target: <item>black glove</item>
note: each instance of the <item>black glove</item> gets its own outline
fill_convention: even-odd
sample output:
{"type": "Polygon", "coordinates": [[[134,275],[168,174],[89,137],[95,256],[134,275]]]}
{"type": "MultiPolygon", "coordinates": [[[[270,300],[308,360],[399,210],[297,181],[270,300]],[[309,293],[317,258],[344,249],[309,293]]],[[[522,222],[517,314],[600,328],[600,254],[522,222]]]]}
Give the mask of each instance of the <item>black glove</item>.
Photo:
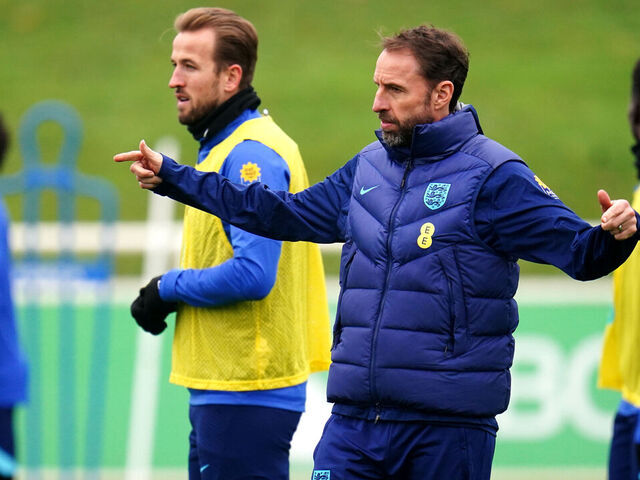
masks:
{"type": "Polygon", "coordinates": [[[140,289],[139,296],[135,299],[131,305],[131,313],[136,322],[142,329],[154,335],[162,333],[167,326],[165,319],[168,315],[177,310],[177,303],[163,301],[159,294],[158,286],[161,276],[156,276],[146,286],[140,289]]]}

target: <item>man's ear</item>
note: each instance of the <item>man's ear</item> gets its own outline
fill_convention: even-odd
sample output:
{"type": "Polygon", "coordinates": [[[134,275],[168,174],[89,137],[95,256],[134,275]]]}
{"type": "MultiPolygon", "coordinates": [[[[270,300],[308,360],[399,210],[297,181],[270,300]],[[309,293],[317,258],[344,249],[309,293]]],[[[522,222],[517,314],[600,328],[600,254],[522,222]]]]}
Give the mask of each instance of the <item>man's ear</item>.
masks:
{"type": "Polygon", "coordinates": [[[433,108],[437,111],[441,111],[446,110],[446,114],[448,114],[449,104],[453,94],[454,88],[453,84],[450,80],[446,80],[437,84],[433,89],[431,93],[431,99],[433,108]]]}
{"type": "Polygon", "coordinates": [[[223,78],[224,84],[224,91],[227,93],[235,93],[239,88],[242,78],[243,73],[241,65],[236,64],[232,64],[225,69],[223,78]]]}

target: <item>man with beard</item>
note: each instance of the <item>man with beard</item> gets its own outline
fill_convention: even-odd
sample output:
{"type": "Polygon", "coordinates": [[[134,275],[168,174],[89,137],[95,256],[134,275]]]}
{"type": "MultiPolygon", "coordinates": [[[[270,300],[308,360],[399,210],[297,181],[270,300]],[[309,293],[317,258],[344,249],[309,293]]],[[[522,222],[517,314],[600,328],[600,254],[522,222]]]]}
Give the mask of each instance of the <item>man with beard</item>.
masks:
{"type": "MultiPolygon", "coordinates": [[[[615,417],[609,455],[608,474],[609,480],[637,480],[640,474],[640,357],[637,352],[640,341],[640,297],[638,293],[638,284],[640,273],[640,251],[636,250],[624,264],[614,272],[613,301],[614,305],[613,320],[606,328],[599,374],[599,386],[620,391],[622,397],[615,417]]],[[[630,149],[634,155],[637,175],[640,180],[640,59],[633,68],[631,96],[628,118],[631,132],[636,144],[630,149]]],[[[640,189],[636,187],[633,197],[633,207],[640,208],[640,189]]]]}
{"type": "Polygon", "coordinates": [[[638,217],[626,200],[611,200],[603,189],[597,193],[603,212],[600,225],[592,227],[576,215],[513,152],[483,135],[475,109],[471,106],[455,109],[468,71],[468,52],[457,35],[429,26],[419,26],[384,39],[373,77],[377,89],[372,108],[381,121],[376,140],[324,181],[294,195],[255,184],[243,188],[218,175],[181,166],[141,143],[140,150],[116,155],[115,161],[133,161],[131,168],[142,187],[210,212],[237,226],[271,238],[320,242],[344,242],[340,275],[341,287],[335,324],[327,394],[334,407],[314,454],[313,480],[388,479],[489,479],[497,429],[496,415],[507,409],[518,313],[514,297],[519,277],[518,258],[555,265],[576,279],[586,280],[604,276],[623,262],[635,247],[638,217]]]}
{"type": "MultiPolygon", "coordinates": [[[[323,268],[318,246],[310,243],[289,243],[266,239],[246,232],[201,211],[188,207],[185,212],[180,267],[151,280],[132,304],[131,313],[142,329],[157,335],[166,328],[165,316],[177,309],[170,381],[190,388],[190,425],[189,479],[237,479],[250,478],[289,479],[289,445],[305,405],[307,378],[311,372],[328,369],[330,340],[328,310],[323,268]]],[[[252,24],[232,11],[218,8],[195,8],[177,17],[171,59],[174,69],[168,86],[175,91],[179,119],[200,144],[196,170],[218,172],[232,181],[247,185],[259,182],[294,193],[308,187],[307,175],[296,144],[268,117],[256,112],[260,100],[251,86],[257,55],[257,34],[252,24]]]]}

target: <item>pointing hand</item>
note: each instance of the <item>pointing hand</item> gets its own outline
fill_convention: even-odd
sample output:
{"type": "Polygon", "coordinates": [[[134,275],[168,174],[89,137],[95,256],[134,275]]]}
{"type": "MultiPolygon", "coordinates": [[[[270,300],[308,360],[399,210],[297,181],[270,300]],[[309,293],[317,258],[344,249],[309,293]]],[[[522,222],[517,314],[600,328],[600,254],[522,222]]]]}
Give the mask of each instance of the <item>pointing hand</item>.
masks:
{"type": "Polygon", "coordinates": [[[161,154],[153,150],[147,146],[145,141],[141,140],[139,150],[121,153],[118,154],[113,157],[115,162],[124,162],[128,161],[132,162],[130,170],[136,177],[142,189],[152,189],[159,185],[163,180],[157,176],[162,165],[163,158],[161,154]]]}

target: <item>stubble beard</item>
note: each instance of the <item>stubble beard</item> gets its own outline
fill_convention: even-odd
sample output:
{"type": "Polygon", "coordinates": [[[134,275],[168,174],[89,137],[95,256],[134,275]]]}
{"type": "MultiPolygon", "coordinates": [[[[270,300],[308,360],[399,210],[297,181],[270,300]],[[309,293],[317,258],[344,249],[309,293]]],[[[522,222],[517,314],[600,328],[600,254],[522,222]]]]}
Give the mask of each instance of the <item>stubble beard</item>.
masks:
{"type": "MultiPolygon", "coordinates": [[[[183,112],[178,111],[178,120],[180,124],[188,126],[196,124],[213,110],[219,106],[219,103],[217,97],[213,97],[206,102],[199,105],[194,105],[189,109],[183,112]]],[[[181,93],[182,89],[178,89],[175,93],[181,93]]],[[[190,97],[190,103],[195,100],[191,97],[190,97]]]]}
{"type": "Polygon", "coordinates": [[[386,144],[392,147],[407,147],[411,146],[413,135],[414,126],[421,124],[429,124],[434,122],[434,119],[430,112],[428,101],[431,95],[432,90],[429,90],[425,98],[425,103],[423,104],[424,110],[421,115],[415,115],[401,122],[397,119],[392,117],[388,117],[385,111],[378,115],[380,120],[396,124],[398,127],[398,132],[382,132],[382,137],[386,144]]]}
{"type": "Polygon", "coordinates": [[[180,124],[188,126],[192,125],[198,122],[203,118],[211,111],[217,107],[217,103],[213,102],[206,105],[202,105],[195,107],[188,111],[183,114],[181,113],[178,114],[178,120],[180,124]]]}
{"type": "Polygon", "coordinates": [[[398,147],[409,146],[411,142],[412,138],[413,127],[407,129],[402,128],[396,132],[390,132],[382,131],[382,137],[386,144],[392,147],[398,147]]]}
{"type": "Polygon", "coordinates": [[[426,117],[412,117],[403,122],[395,122],[398,126],[398,131],[394,132],[390,132],[382,131],[382,137],[386,144],[392,147],[407,147],[411,145],[413,136],[413,130],[416,125],[433,123],[434,119],[431,115],[426,115],[426,117]]]}

